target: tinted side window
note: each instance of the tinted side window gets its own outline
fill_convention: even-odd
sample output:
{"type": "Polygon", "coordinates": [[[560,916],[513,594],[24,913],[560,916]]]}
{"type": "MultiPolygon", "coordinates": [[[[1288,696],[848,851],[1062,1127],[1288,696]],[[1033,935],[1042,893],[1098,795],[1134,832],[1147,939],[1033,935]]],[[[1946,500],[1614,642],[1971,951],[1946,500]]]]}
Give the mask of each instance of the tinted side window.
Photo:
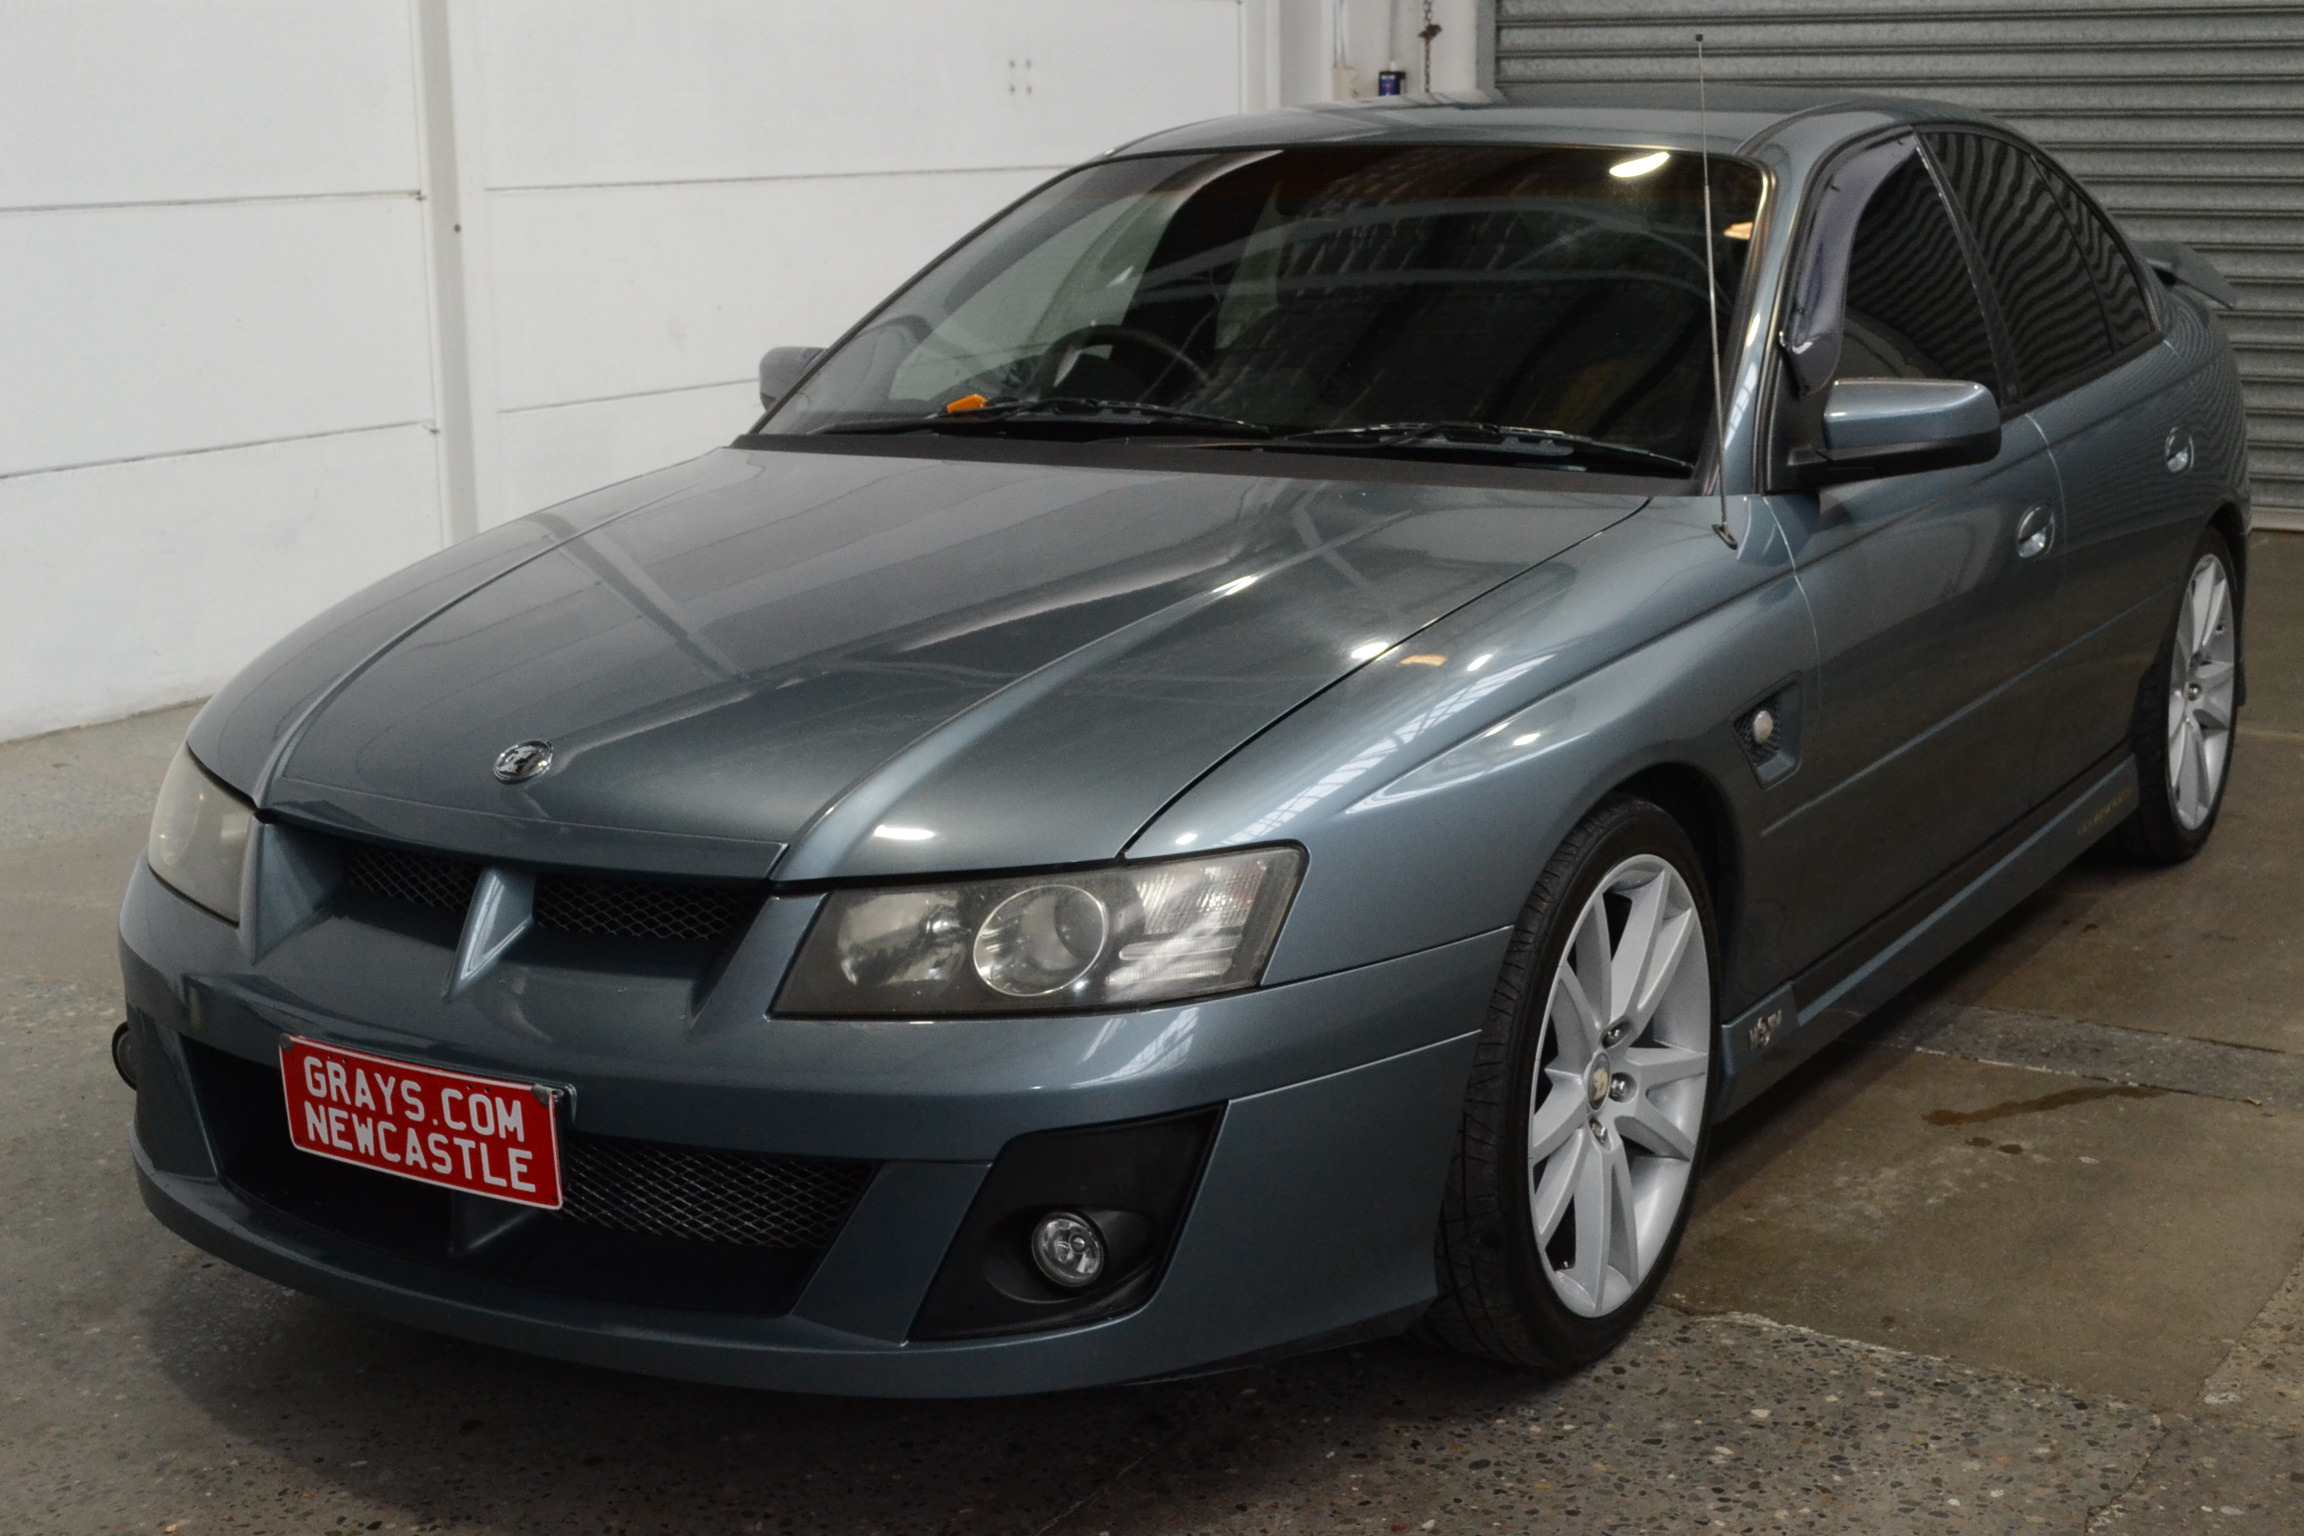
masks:
{"type": "Polygon", "coordinates": [[[1915,155],[1877,190],[1860,219],[1851,249],[1843,345],[1835,377],[1896,377],[1972,381],[2001,393],[1985,317],[1950,215],[1924,163],[1915,155]]]}
{"type": "Polygon", "coordinates": [[[2060,206],[2077,237],[2101,301],[2115,350],[2122,350],[2150,336],[2155,331],[2151,311],[2133,263],[2119,237],[2071,181],[2052,165],[2042,166],[2060,206]]]}
{"type": "Polygon", "coordinates": [[[1976,134],[1934,133],[1925,136],[1966,211],[1997,293],[2014,352],[2019,389],[2027,402],[2042,399],[2108,360],[2115,350],[2086,260],[2047,180],[2030,156],[2007,141],[1976,134]]]}

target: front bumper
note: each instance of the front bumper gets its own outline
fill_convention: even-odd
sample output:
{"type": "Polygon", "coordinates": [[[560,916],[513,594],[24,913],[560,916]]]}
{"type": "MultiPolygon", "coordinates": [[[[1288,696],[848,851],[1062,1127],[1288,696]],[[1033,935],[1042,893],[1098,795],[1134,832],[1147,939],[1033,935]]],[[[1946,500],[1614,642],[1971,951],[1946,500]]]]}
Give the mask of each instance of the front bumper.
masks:
{"type": "Polygon", "coordinates": [[[122,955],[140,1070],[136,1157],[145,1202],[178,1234],[257,1274],[363,1310],[457,1336],[615,1368],[781,1390],[893,1396],[966,1396],[1050,1390],[1182,1372],[1405,1324],[1433,1295],[1432,1235],[1473,1045],[1506,942],[1500,932],[1350,971],[1185,1006],[1097,1016],[908,1023],[777,1020],[763,1011],[814,902],[774,902],[708,986],[697,978],[506,964],[488,987],[452,1001],[444,996],[449,953],[420,937],[327,918],[252,956],[242,935],[178,899],[140,867],[122,912],[122,955]],[[418,1262],[266,1201],[227,1174],[190,1057],[204,1050],[268,1067],[283,1033],[474,1071],[572,1085],[572,1131],[798,1157],[869,1159],[878,1170],[789,1303],[774,1316],[610,1302],[418,1262]],[[1156,1288],[1133,1311],[1076,1327],[947,1342],[908,1337],[993,1160],[1019,1135],[1222,1106],[1200,1179],[1156,1288]]]}

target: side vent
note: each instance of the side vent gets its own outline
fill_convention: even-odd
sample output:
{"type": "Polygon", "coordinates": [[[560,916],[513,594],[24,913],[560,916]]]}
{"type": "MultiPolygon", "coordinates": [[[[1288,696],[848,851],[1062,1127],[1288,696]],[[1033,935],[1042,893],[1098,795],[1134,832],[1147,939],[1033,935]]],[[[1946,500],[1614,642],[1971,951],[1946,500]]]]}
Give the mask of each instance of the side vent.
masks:
{"type": "Polygon", "coordinates": [[[1797,683],[1787,683],[1741,712],[1733,720],[1733,729],[1741,749],[1763,786],[1774,785],[1798,767],[1801,717],[1801,693],[1797,683]]]}

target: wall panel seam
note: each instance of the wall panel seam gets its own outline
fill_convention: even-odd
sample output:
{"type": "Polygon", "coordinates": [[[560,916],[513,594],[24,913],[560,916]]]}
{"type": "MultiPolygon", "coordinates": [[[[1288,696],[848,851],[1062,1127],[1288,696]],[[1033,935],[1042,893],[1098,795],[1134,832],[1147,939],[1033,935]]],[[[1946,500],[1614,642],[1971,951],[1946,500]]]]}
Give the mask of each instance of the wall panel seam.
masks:
{"type": "Polygon", "coordinates": [[[490,186],[485,190],[492,195],[541,194],[582,191],[628,190],[731,185],[846,181],[931,176],[1039,174],[1051,175],[1068,168],[1072,162],[981,167],[965,166],[769,174],[738,176],[645,179],[490,186]]]}
{"type": "Polygon", "coordinates": [[[198,198],[152,199],[8,205],[0,205],[0,216],[28,217],[33,216],[185,208],[278,206],[321,203],[391,200],[421,200],[421,191],[412,188],[301,193],[236,195],[198,198]]]}
{"type": "Polygon", "coordinates": [[[733,387],[754,382],[754,375],[745,375],[731,378],[711,380],[701,383],[674,385],[592,396],[519,405],[505,406],[501,413],[506,416],[618,402],[733,387]]]}
{"type": "Polygon", "coordinates": [[[0,482],[166,460],[199,457],[207,455],[415,428],[434,431],[431,421],[410,419],[186,448],[161,450],[149,453],[0,471],[0,482]]]}

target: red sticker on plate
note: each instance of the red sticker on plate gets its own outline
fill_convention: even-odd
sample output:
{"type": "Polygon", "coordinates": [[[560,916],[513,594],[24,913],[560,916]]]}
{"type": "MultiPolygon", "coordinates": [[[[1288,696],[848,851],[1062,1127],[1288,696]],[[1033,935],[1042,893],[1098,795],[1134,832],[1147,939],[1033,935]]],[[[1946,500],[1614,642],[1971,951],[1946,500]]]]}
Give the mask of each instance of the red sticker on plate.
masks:
{"type": "Polygon", "coordinates": [[[291,1037],[282,1044],[281,1061],[291,1139],[298,1150],[470,1194],[550,1209],[562,1204],[556,1135],[555,1090],[540,1085],[493,1079],[400,1062],[291,1037]]]}

